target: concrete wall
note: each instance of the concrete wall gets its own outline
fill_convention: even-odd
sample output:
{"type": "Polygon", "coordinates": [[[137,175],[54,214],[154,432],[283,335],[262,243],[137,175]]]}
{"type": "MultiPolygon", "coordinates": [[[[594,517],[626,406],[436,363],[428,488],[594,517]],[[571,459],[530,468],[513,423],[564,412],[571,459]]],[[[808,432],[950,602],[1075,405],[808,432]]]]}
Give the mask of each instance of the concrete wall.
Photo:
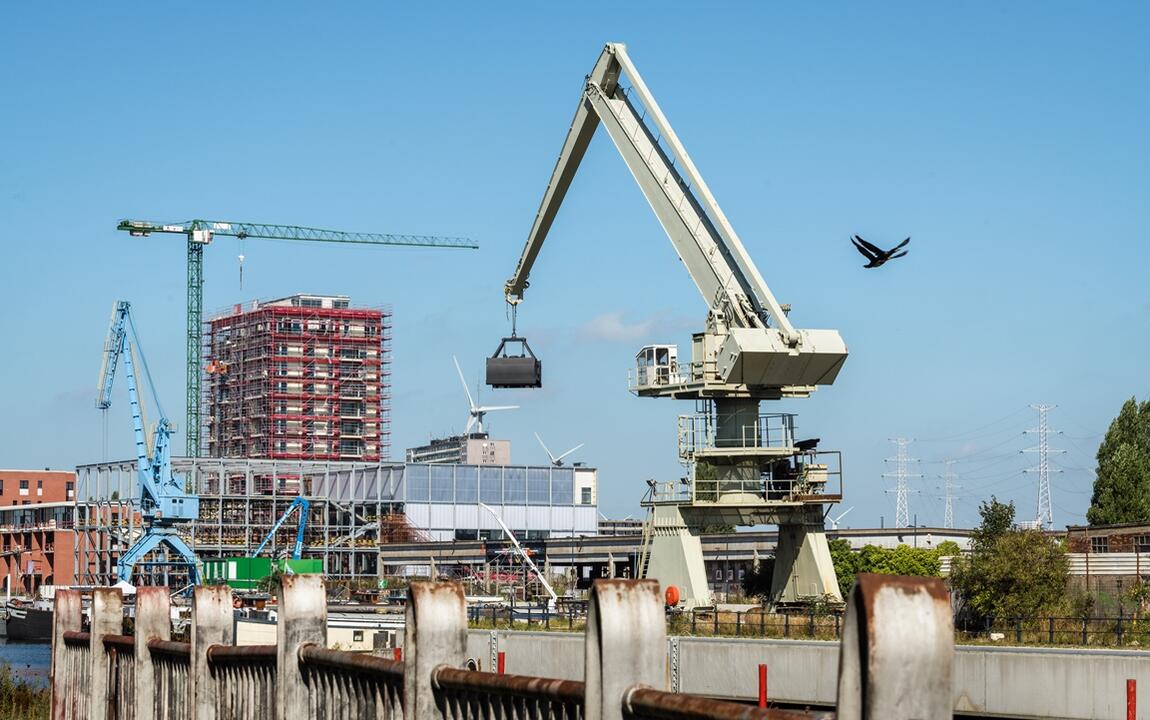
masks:
{"type": "MultiPolygon", "coordinates": [[[[1150,702],[1150,651],[959,646],[956,655],[954,682],[955,710],[968,715],[1077,719],[1124,717],[1126,679],[1136,679],[1143,695],[1143,708],[1150,702]]],[[[728,639],[673,637],[668,640],[668,686],[680,692],[749,699],[757,697],[757,665],[768,664],[768,690],[771,700],[793,703],[833,706],[836,700],[839,643],[821,641],[728,639]],[[672,669],[672,659],[677,657],[677,672],[672,669]]],[[[581,634],[495,631],[496,649],[506,651],[506,672],[567,679],[583,679],[583,646],[581,634]]],[[[468,639],[468,656],[481,659],[484,670],[489,667],[491,631],[471,630],[468,639]]]]}

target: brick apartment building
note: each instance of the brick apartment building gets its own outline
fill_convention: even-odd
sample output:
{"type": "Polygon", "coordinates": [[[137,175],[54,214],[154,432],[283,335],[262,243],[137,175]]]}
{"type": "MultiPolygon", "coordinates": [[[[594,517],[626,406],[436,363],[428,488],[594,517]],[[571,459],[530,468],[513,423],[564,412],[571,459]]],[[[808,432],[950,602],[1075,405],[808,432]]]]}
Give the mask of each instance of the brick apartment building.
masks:
{"type": "Polygon", "coordinates": [[[388,459],[390,451],[390,312],[378,309],[352,308],[346,296],[296,295],[237,307],[231,312],[210,319],[206,324],[204,340],[205,377],[206,454],[211,457],[307,460],[348,460],[374,462],[388,459]]]}
{"type": "Polygon", "coordinates": [[[75,495],[75,473],[71,471],[31,470],[0,470],[0,572],[7,580],[13,594],[32,594],[42,585],[70,585],[75,583],[74,560],[75,537],[71,526],[75,495]]]}

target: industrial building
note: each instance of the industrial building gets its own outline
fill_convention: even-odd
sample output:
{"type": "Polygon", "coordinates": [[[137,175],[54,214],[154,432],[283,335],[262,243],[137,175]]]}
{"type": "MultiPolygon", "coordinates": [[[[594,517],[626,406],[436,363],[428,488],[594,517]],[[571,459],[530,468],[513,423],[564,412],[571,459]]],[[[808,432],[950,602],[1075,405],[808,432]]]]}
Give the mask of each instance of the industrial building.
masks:
{"type": "Polygon", "coordinates": [[[406,449],[406,463],[450,463],[480,465],[508,465],[511,461],[511,441],[491,439],[485,431],[431,440],[427,445],[406,449]]]}
{"type": "MultiPolygon", "coordinates": [[[[535,539],[596,534],[597,470],[584,467],[377,463],[233,458],[172,458],[173,475],[199,495],[199,518],[180,526],[180,532],[201,559],[250,555],[295,498],[302,494],[311,501],[304,538],[304,558],[323,559],[325,575],[332,581],[375,580],[379,574],[379,548],[390,544],[442,540],[502,539],[499,518],[521,537],[535,539]],[[482,506],[492,507],[498,518],[482,506]]],[[[115,582],[115,566],[120,556],[141,533],[139,518],[129,505],[140,490],[135,460],[78,466],[75,514],[77,579],[82,583],[105,584],[115,582]]],[[[292,546],[296,529],[287,522],[269,545],[269,553],[278,554],[292,546]]]]}
{"type": "Polygon", "coordinates": [[[75,474],[70,471],[44,470],[0,470],[0,573],[6,578],[5,583],[14,592],[34,593],[42,585],[65,585],[74,583],[74,536],[71,528],[75,493],[75,474]]]}
{"type": "Polygon", "coordinates": [[[291,460],[376,462],[390,458],[390,386],[391,312],[385,309],[352,308],[348,296],[298,295],[240,306],[206,321],[203,344],[205,454],[210,457],[291,460]]]}

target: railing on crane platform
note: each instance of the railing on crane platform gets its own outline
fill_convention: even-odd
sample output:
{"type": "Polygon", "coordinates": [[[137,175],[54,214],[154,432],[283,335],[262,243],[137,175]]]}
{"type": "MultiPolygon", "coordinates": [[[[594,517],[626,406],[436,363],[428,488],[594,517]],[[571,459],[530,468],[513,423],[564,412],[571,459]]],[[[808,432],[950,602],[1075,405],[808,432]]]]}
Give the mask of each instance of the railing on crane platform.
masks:
{"type": "MultiPolygon", "coordinates": [[[[659,584],[650,580],[600,580],[592,588],[583,647],[584,681],[502,674],[502,662],[481,670],[486,658],[468,658],[466,601],[458,583],[415,582],[409,590],[403,648],[388,657],[328,648],[325,587],[320,575],[285,576],[279,595],[275,645],[235,646],[231,590],[225,586],[197,587],[189,642],[172,641],[168,588],[142,586],[137,592],[134,635],[124,635],[122,595],[116,587],[93,590],[90,629],[83,632],[80,592],[61,589],[56,596],[52,667],[52,718],[78,720],[211,718],[217,720],[374,717],[389,720],[582,720],[780,720],[792,714],[765,707],[765,693],[759,707],[668,691],[665,610],[659,584]]],[[[952,706],[953,627],[947,594],[939,579],[860,575],[845,618],[840,654],[839,711],[849,717],[949,717],[952,706]]]]}

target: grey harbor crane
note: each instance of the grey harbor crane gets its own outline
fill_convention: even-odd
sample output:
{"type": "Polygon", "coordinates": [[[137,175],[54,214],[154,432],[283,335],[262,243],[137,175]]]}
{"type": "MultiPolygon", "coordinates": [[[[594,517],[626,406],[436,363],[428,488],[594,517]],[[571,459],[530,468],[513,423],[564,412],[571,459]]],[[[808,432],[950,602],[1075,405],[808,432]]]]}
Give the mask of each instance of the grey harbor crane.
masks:
{"type": "MultiPolygon", "coordinates": [[[[649,509],[637,574],[658,579],[665,588],[675,586],[686,608],[711,604],[699,533],[706,525],[779,525],[779,539],[772,579],[771,601],[777,609],[820,601],[842,603],[825,533],[825,506],[842,500],[841,460],[837,451],[819,451],[817,439],[797,440],[794,414],[760,412],[761,401],[808,397],[819,386],[833,384],[847,357],[847,347],[837,331],[797,329],[787,316],[790,308],[776,299],[621,44],[608,43],[585,82],[575,114],[515,271],[503,289],[514,314],[528,287],[528,277],[598,125],[602,123],[658,219],[708,308],[704,329],[692,336],[690,358],[680,362],[676,345],[649,345],[638,351],[628,387],[634,395],[695,401],[696,412],[678,417],[678,454],[689,473],[682,483],[652,483],[643,503],[649,509]]],[[[502,387],[538,387],[542,371],[534,357],[502,357],[488,358],[488,383],[502,387]],[[519,385],[507,380],[522,368],[519,385]]]]}

